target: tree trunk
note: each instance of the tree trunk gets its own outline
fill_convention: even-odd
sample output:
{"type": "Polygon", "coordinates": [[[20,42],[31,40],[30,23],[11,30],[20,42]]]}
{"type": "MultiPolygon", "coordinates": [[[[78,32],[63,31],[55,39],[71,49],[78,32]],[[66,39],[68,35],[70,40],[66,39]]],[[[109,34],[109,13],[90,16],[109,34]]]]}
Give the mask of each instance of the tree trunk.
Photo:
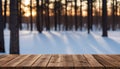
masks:
{"type": "Polygon", "coordinates": [[[57,31],[57,11],[56,4],[57,6],[56,2],[57,4],[56,0],[55,0],[54,7],[54,19],[55,31],[57,31]]]}
{"type": "Polygon", "coordinates": [[[115,0],[113,0],[112,9],[112,20],[113,18],[112,25],[112,30],[115,31],[115,5],[114,7],[115,3],[115,0]]]}
{"type": "Polygon", "coordinates": [[[30,21],[31,31],[33,31],[33,25],[32,14],[32,0],[30,0],[30,21]]]}
{"type": "Polygon", "coordinates": [[[42,33],[42,31],[40,23],[40,9],[39,0],[36,0],[36,23],[37,31],[40,33],[42,33]]]}
{"type": "Polygon", "coordinates": [[[65,7],[65,30],[68,31],[68,22],[67,11],[67,0],[66,0],[65,5],[66,9],[65,7]]]}
{"type": "Polygon", "coordinates": [[[5,0],[4,3],[4,28],[6,28],[7,18],[6,12],[7,10],[7,0],[5,0]]]}
{"type": "Polygon", "coordinates": [[[46,9],[46,30],[49,31],[50,31],[50,22],[49,9],[49,0],[46,0],[46,6],[47,4],[46,9]]]}
{"type": "Polygon", "coordinates": [[[43,13],[43,7],[44,9],[43,5],[43,1],[45,0],[41,0],[41,4],[40,11],[40,15],[41,19],[40,24],[40,29],[42,33],[43,27],[43,20],[44,22],[43,18],[44,20],[43,13]]]}
{"type": "Polygon", "coordinates": [[[20,30],[22,30],[22,14],[21,9],[22,11],[21,6],[22,1],[20,0],[18,0],[18,12],[19,10],[18,15],[18,21],[20,30]]]}
{"type": "Polygon", "coordinates": [[[92,5],[93,1],[91,0],[90,1],[90,22],[91,20],[90,25],[90,29],[93,30],[92,26],[93,24],[93,14],[92,16],[93,10],[93,3],[92,5]]]}
{"type": "Polygon", "coordinates": [[[102,25],[100,24],[101,22],[101,5],[100,7],[101,3],[102,0],[99,0],[99,13],[98,17],[99,15],[98,22],[99,24],[97,25],[102,25]]]}
{"type": "Polygon", "coordinates": [[[115,12],[116,21],[115,19],[116,22],[115,25],[115,31],[118,23],[118,14],[117,16],[118,10],[118,4],[117,0],[114,1],[116,1],[115,12]]]}
{"type": "Polygon", "coordinates": [[[95,17],[95,25],[97,29],[98,27],[99,21],[98,23],[99,18],[99,14],[97,10],[98,8],[96,6],[96,0],[93,4],[95,5],[93,5],[95,10],[94,9],[95,17]]]}
{"type": "Polygon", "coordinates": [[[59,4],[58,2],[59,6],[58,11],[58,20],[59,28],[59,32],[61,29],[61,12],[62,8],[61,10],[62,6],[61,0],[59,0],[59,4]]]}
{"type": "Polygon", "coordinates": [[[4,26],[2,14],[2,0],[0,0],[0,52],[5,52],[4,45],[4,30],[3,32],[4,26]]]}
{"type": "Polygon", "coordinates": [[[73,8],[73,1],[71,1],[71,11],[70,9],[71,14],[70,17],[71,21],[70,19],[71,24],[70,25],[69,30],[73,30],[74,23],[73,20],[73,10],[72,12],[73,8]]]}
{"type": "Polygon", "coordinates": [[[18,18],[17,14],[18,16],[18,7],[17,3],[18,5],[18,0],[10,0],[10,54],[19,54],[19,29],[18,18]]]}
{"type": "Polygon", "coordinates": [[[83,21],[82,20],[82,0],[80,0],[80,30],[82,31],[83,22],[82,24],[83,21]]]}
{"type": "Polygon", "coordinates": [[[107,37],[108,36],[107,31],[107,0],[102,0],[102,35],[103,37],[107,37]]]}
{"type": "Polygon", "coordinates": [[[90,5],[91,1],[92,0],[88,0],[88,11],[87,9],[88,15],[88,35],[90,33],[90,29],[91,21],[91,3],[90,5]]]}
{"type": "Polygon", "coordinates": [[[88,11],[87,9],[88,13],[88,35],[90,32],[90,28],[92,30],[93,17],[92,14],[93,11],[92,10],[93,5],[92,4],[92,0],[88,0],[88,11]]]}
{"type": "Polygon", "coordinates": [[[78,27],[77,18],[77,0],[73,0],[75,1],[75,29],[77,32],[78,27]]]}

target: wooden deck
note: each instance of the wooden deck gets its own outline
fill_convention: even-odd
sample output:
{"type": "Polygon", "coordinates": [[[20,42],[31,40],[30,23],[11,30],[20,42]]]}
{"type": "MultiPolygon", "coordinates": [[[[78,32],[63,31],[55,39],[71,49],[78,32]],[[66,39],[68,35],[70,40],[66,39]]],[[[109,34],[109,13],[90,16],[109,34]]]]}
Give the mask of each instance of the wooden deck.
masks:
{"type": "Polygon", "coordinates": [[[0,69],[120,69],[120,55],[0,55],[0,69]]]}

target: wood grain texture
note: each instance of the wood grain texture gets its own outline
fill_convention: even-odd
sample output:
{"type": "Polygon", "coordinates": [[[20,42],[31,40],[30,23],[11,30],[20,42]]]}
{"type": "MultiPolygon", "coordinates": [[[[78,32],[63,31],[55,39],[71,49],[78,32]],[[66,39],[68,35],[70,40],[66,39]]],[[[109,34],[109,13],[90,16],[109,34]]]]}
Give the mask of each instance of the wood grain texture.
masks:
{"type": "Polygon", "coordinates": [[[91,55],[84,55],[90,65],[90,67],[104,67],[91,55]]]}
{"type": "Polygon", "coordinates": [[[0,55],[0,69],[120,69],[120,56],[118,55],[93,55],[87,54],[85,55],[0,55]]]}
{"type": "Polygon", "coordinates": [[[5,55],[0,55],[0,59],[2,59],[3,58],[7,56],[5,55]]]}
{"type": "Polygon", "coordinates": [[[38,60],[31,66],[34,67],[47,67],[49,60],[50,62],[51,55],[41,55],[40,59],[39,57],[38,60]]]}
{"type": "Polygon", "coordinates": [[[28,67],[30,66],[31,67],[34,62],[35,64],[35,61],[41,56],[37,55],[31,55],[27,58],[21,63],[15,66],[19,67],[23,67],[21,66],[28,67]]]}
{"type": "Polygon", "coordinates": [[[1,59],[0,60],[0,67],[12,60],[17,57],[19,56],[17,55],[7,55],[7,56],[1,59]]]}
{"type": "Polygon", "coordinates": [[[22,55],[20,56],[19,56],[15,58],[9,62],[3,65],[5,67],[14,67],[21,63],[31,55],[22,55]]]}

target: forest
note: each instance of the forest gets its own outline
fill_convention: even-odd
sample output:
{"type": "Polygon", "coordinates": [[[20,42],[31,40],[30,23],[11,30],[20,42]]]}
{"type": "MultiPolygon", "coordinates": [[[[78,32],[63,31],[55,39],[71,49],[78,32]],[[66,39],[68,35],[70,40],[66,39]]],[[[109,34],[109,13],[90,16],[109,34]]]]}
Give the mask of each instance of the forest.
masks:
{"type": "Polygon", "coordinates": [[[85,31],[86,29],[87,33],[85,34],[90,34],[92,30],[97,30],[102,32],[102,37],[109,37],[108,31],[111,30],[111,31],[115,31],[120,30],[120,0],[0,0],[0,52],[5,52],[4,35],[4,31],[6,28],[10,30],[10,54],[18,54],[20,53],[19,48],[19,31],[22,30],[28,30],[33,31],[35,30],[39,32],[39,34],[42,34],[43,31],[85,31]]]}

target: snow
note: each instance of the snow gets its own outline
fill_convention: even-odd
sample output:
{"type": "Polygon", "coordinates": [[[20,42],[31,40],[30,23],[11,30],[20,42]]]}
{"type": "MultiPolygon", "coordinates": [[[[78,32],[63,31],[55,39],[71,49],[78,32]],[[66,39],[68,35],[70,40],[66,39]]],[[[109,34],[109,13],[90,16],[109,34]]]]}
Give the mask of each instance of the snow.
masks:
{"type": "MultiPolygon", "coordinates": [[[[36,31],[32,31],[34,32],[23,30],[25,31],[20,31],[20,54],[120,54],[120,31],[109,31],[108,34],[109,32],[109,36],[110,37],[106,38],[101,37],[101,31],[95,31],[90,33],[92,34],[87,34],[87,31],[79,32],[81,31],[66,31],[68,32],[64,31],[53,31],[47,32],[49,31],[44,31],[42,32],[44,33],[40,34],[36,31]]],[[[5,30],[4,32],[5,36],[5,45],[6,53],[4,54],[9,54],[9,47],[10,34],[9,30],[5,30]]]]}

